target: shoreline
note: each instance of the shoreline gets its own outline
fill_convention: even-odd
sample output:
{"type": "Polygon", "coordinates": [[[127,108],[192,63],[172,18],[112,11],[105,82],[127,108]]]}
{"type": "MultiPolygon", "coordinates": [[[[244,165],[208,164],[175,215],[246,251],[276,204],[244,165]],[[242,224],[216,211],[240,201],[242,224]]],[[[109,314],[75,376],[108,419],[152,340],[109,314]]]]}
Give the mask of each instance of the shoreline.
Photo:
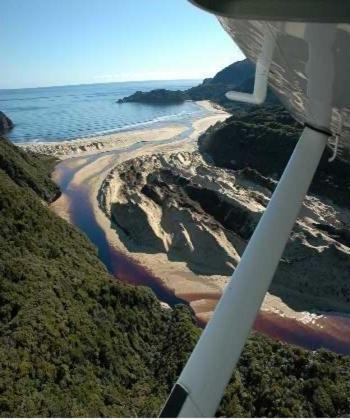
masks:
{"type": "MultiPolygon", "coordinates": [[[[68,184],[70,189],[84,188],[88,196],[90,205],[97,223],[104,233],[108,244],[119,253],[143,267],[168,290],[180,299],[188,302],[195,313],[199,323],[205,326],[228,280],[228,276],[213,276],[197,275],[190,271],[183,262],[170,262],[165,254],[147,254],[136,252],[129,252],[120,239],[110,220],[101,209],[97,197],[101,184],[112,168],[121,163],[133,158],[151,154],[178,151],[187,151],[192,152],[197,148],[197,137],[210,126],[216,122],[227,118],[231,114],[212,108],[212,115],[197,119],[192,122],[192,131],[188,136],[172,142],[174,138],[174,127],[165,127],[161,130],[157,129],[142,130],[142,147],[136,149],[132,147],[141,142],[134,130],[127,141],[122,142],[111,149],[78,152],[72,151],[67,155],[59,156],[62,160],[56,167],[54,174],[54,179],[59,185],[66,170],[72,171],[72,177],[68,184]]],[[[313,331],[317,328],[322,330],[332,316],[347,317],[340,312],[336,314],[331,313],[315,314],[311,312],[297,312],[285,304],[277,297],[267,293],[261,309],[262,317],[268,318],[272,316],[275,322],[295,322],[313,331]]],[[[63,192],[62,196],[51,205],[52,210],[65,219],[72,222],[70,215],[70,198],[63,192]]],[[[178,131],[183,132],[184,128],[178,131]]],[[[88,138],[87,143],[92,139],[88,138]]]]}
{"type": "Polygon", "coordinates": [[[45,154],[49,154],[62,159],[66,159],[71,157],[86,156],[102,152],[117,150],[121,146],[125,147],[142,142],[166,140],[172,138],[185,136],[187,131],[201,131],[209,125],[216,122],[221,121],[230,115],[218,105],[206,100],[201,101],[196,101],[196,104],[209,114],[195,118],[191,122],[191,128],[187,127],[183,122],[172,122],[167,125],[163,125],[156,127],[152,126],[145,128],[144,127],[118,131],[112,133],[52,142],[37,142],[33,143],[29,142],[15,144],[28,151],[45,154]]]}
{"type": "MultiPolygon", "coordinates": [[[[64,165],[64,170],[75,172],[68,184],[75,189],[84,186],[88,191],[90,205],[93,210],[96,221],[105,234],[107,240],[112,247],[148,270],[172,293],[182,300],[181,294],[177,288],[171,287],[164,279],[169,268],[167,260],[162,256],[163,260],[160,265],[165,268],[161,276],[154,272],[153,255],[149,256],[136,253],[129,253],[119,240],[116,231],[112,228],[109,220],[100,208],[97,198],[100,186],[111,169],[117,164],[138,156],[156,153],[162,153],[180,150],[192,151],[196,149],[198,137],[212,125],[227,118],[231,115],[208,101],[202,101],[198,103],[213,114],[192,120],[192,131],[188,136],[178,140],[160,144],[164,141],[174,139],[174,131],[173,126],[165,127],[161,130],[157,129],[150,129],[126,133],[128,140],[121,142],[112,149],[107,148],[97,151],[81,151],[77,152],[73,149],[70,153],[60,156],[61,162],[57,165],[53,175],[54,181],[59,184],[63,182],[61,169],[64,165]],[[140,141],[144,142],[141,149],[131,150],[140,141]],[[142,134],[142,140],[140,140],[140,134],[142,134]]],[[[71,222],[69,211],[70,203],[69,197],[63,191],[62,195],[50,206],[53,211],[66,220],[71,222]]],[[[91,138],[80,141],[84,144],[89,143],[91,138]]],[[[216,297],[221,292],[215,288],[216,297]]],[[[183,132],[186,127],[181,127],[178,131],[183,132]]],[[[200,285],[197,278],[196,290],[200,285]]],[[[38,145],[34,144],[35,150],[38,145]]],[[[50,153],[51,149],[45,151],[50,153]]],[[[113,141],[118,142],[114,137],[113,141]]],[[[193,278],[197,277],[192,273],[193,278]]],[[[189,294],[184,291],[184,295],[189,294]]]]}

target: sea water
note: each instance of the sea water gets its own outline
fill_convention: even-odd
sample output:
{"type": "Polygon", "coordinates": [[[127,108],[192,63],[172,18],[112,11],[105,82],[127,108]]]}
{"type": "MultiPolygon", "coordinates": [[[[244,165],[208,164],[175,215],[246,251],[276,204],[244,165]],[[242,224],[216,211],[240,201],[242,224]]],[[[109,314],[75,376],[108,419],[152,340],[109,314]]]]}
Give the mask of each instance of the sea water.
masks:
{"type": "Polygon", "coordinates": [[[0,90],[0,109],[14,122],[15,126],[6,136],[15,143],[32,142],[45,142],[65,140],[106,134],[126,130],[185,121],[205,113],[203,109],[193,102],[187,101],[181,104],[161,105],[130,103],[117,104],[117,100],[138,90],[145,91],[162,88],[176,90],[184,90],[196,85],[201,81],[196,80],[160,81],[124,82],[67,86],[0,90]]]}

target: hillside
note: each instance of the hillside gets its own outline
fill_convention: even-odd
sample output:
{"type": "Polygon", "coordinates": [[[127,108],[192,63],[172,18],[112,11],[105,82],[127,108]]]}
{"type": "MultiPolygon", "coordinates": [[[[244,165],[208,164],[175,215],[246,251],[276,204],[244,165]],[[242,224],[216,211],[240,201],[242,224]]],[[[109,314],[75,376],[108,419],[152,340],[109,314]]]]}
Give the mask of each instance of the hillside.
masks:
{"type": "Polygon", "coordinates": [[[59,189],[52,181],[49,176],[54,167],[55,163],[57,162],[55,158],[49,156],[39,155],[32,153],[27,153],[19,148],[15,148],[11,142],[1,137],[0,158],[0,169],[10,177],[18,186],[27,187],[34,191],[38,196],[46,201],[50,202],[57,198],[59,194],[59,189]]]}
{"type": "MultiPolygon", "coordinates": [[[[24,183],[16,184],[17,172],[8,174],[0,169],[0,321],[0,364],[1,376],[0,399],[1,415],[6,416],[125,416],[156,414],[169,389],[168,381],[172,382],[198,335],[188,311],[184,306],[172,311],[162,310],[156,298],[148,289],[131,287],[120,283],[110,276],[99,261],[95,250],[85,237],[42,205],[38,196],[24,183]],[[181,336],[182,351],[173,356],[173,347],[179,349],[181,336]]],[[[20,166],[22,158],[27,163],[25,154],[2,140],[0,146],[2,151],[11,151],[11,162],[16,159],[22,174],[27,172],[20,166]]],[[[39,181],[50,183],[47,175],[52,166],[43,164],[45,160],[32,157],[28,160],[41,169],[39,181]]],[[[25,179],[31,186],[35,185],[35,174],[25,179]]]]}
{"type": "Polygon", "coordinates": [[[154,104],[160,104],[158,105],[166,104],[181,103],[190,98],[188,96],[185,92],[179,90],[175,91],[163,89],[157,89],[149,92],[138,91],[131,95],[125,98],[120,99],[117,101],[118,103],[131,102],[145,103],[154,104]]]}
{"type": "MultiPolygon", "coordinates": [[[[194,325],[191,312],[183,305],[171,310],[163,310],[150,289],[127,286],[109,275],[97,257],[96,251],[85,236],[50,211],[42,202],[42,198],[52,199],[53,187],[49,177],[53,162],[38,156],[29,156],[4,140],[0,140],[2,163],[0,171],[0,408],[3,417],[60,416],[155,416],[182,368],[199,335],[199,329],[194,325]],[[15,163],[15,171],[8,170],[15,163]]],[[[221,416],[299,416],[333,416],[349,414],[350,374],[350,359],[330,352],[310,352],[272,341],[260,335],[253,335],[249,341],[219,411],[221,416]]]]}
{"type": "MultiPolygon", "coordinates": [[[[272,106],[268,107],[256,107],[249,112],[229,118],[224,122],[208,130],[199,140],[199,148],[203,155],[209,157],[208,161],[222,168],[237,170],[248,168],[254,169],[264,176],[279,179],[300,136],[302,128],[281,106],[272,106]]],[[[332,153],[328,147],[322,158],[318,169],[311,185],[311,192],[331,200],[336,204],[346,208],[350,208],[350,161],[340,156],[332,163],[327,162],[332,153]]]]}
{"type": "MultiPolygon", "coordinates": [[[[123,98],[118,101],[119,103],[130,102],[155,103],[155,98],[160,104],[162,100],[167,103],[173,103],[182,102],[189,99],[194,101],[205,100],[210,100],[219,104],[227,109],[248,108],[247,104],[238,104],[227,99],[225,93],[230,90],[236,90],[248,93],[253,91],[254,83],[255,66],[247,59],[233,63],[220,71],[212,78],[205,79],[200,85],[191,88],[184,91],[173,91],[164,89],[160,90],[155,90],[148,92],[139,92],[123,98]]],[[[278,99],[269,88],[267,98],[267,103],[274,104],[279,104],[278,99]]]]}

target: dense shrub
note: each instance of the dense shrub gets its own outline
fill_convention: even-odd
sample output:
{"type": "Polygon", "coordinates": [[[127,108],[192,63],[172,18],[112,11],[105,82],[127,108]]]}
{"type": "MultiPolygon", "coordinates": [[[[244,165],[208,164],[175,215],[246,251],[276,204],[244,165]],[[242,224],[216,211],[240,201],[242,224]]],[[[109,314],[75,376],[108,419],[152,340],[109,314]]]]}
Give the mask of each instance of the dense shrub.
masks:
{"type": "Polygon", "coordinates": [[[39,195],[43,199],[50,202],[54,200],[59,194],[59,189],[50,178],[49,175],[53,169],[57,159],[48,156],[38,155],[32,153],[28,153],[18,147],[16,147],[10,142],[4,138],[0,138],[0,170],[3,170],[18,186],[27,186],[39,195]]]}
{"type": "MultiPolygon", "coordinates": [[[[35,176],[27,178],[27,172],[21,166],[21,159],[26,160],[25,154],[12,147],[11,156],[18,165],[18,172],[5,173],[0,168],[0,416],[155,416],[184,365],[199,335],[199,329],[195,326],[192,314],[186,306],[179,306],[171,310],[163,310],[151,290],[141,287],[137,288],[123,284],[109,275],[99,260],[94,248],[83,235],[48,209],[27,182],[15,182],[16,173],[26,174],[25,179],[40,180],[35,176]]],[[[350,359],[327,352],[310,352],[275,342],[259,335],[253,335],[248,342],[219,410],[220,415],[239,416],[324,416],[345,415],[349,413],[350,359]]],[[[45,159],[30,156],[31,167],[41,167],[40,174],[48,173],[52,163],[45,159]]],[[[43,175],[39,186],[50,185],[48,177],[43,175]]]]}

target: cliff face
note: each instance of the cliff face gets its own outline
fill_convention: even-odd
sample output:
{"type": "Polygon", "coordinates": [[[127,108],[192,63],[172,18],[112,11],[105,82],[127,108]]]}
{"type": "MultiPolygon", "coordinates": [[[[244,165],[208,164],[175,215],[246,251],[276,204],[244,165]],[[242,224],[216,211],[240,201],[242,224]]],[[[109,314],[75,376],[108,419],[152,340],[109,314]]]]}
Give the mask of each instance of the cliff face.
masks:
{"type": "Polygon", "coordinates": [[[12,129],[14,125],[12,121],[2,112],[0,110],[0,134],[3,134],[12,129]]]}

